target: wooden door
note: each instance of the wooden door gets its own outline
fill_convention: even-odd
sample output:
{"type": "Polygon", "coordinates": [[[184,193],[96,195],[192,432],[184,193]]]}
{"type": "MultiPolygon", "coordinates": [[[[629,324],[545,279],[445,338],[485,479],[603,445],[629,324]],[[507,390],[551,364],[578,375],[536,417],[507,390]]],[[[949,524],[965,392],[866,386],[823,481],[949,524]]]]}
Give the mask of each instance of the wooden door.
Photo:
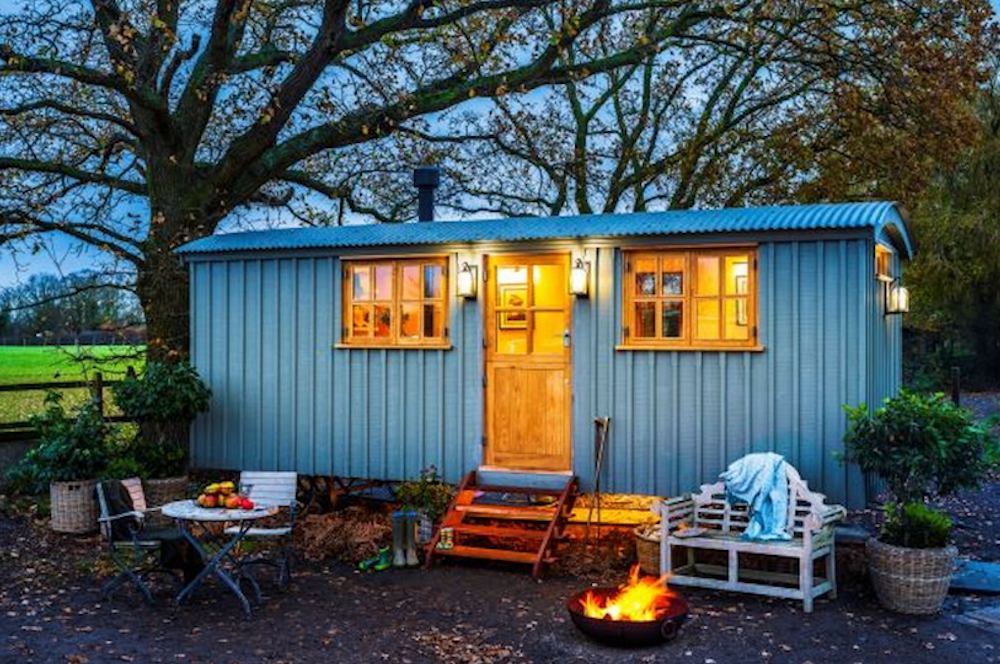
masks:
{"type": "Polygon", "coordinates": [[[565,471],[571,469],[571,300],[568,290],[569,255],[492,256],[487,262],[485,326],[486,330],[486,400],[486,465],[510,470],[565,471]]]}

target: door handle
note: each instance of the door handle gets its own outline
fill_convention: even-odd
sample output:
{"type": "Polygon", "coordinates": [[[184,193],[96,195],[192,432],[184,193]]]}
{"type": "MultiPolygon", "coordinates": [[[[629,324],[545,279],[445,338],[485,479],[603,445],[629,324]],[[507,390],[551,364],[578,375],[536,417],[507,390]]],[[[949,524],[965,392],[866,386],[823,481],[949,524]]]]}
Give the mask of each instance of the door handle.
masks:
{"type": "Polygon", "coordinates": [[[563,346],[567,348],[571,347],[571,334],[569,329],[565,329],[562,336],[563,340],[563,346]]]}

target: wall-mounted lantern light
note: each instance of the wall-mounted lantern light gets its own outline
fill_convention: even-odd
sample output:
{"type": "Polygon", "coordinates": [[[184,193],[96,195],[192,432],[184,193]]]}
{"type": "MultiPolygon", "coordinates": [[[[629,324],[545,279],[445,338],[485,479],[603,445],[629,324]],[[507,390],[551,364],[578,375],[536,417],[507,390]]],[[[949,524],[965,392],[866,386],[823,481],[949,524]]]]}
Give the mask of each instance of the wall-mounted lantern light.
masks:
{"type": "Polygon", "coordinates": [[[908,313],[910,309],[909,304],[909,292],[907,288],[901,285],[898,279],[887,285],[886,290],[886,314],[897,314],[908,313]]]}
{"type": "Polygon", "coordinates": [[[589,288],[589,265],[590,264],[577,257],[570,272],[570,293],[579,297],[587,297],[589,288]]]}
{"type": "Polygon", "coordinates": [[[477,288],[478,266],[470,266],[468,262],[463,262],[457,276],[456,282],[457,296],[473,300],[477,295],[477,288]]]}

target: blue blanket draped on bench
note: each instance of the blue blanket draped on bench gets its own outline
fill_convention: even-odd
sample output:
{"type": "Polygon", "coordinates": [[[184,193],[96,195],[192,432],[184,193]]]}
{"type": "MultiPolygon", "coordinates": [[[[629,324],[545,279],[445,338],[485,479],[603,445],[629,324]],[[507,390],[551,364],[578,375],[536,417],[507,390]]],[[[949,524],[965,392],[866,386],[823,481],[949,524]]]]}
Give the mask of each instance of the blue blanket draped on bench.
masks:
{"type": "Polygon", "coordinates": [[[745,503],[749,505],[751,514],[748,525],[740,537],[750,540],[790,540],[791,536],[786,529],[788,502],[788,489],[783,456],[773,453],[753,453],[734,462],[719,476],[726,483],[727,499],[732,503],[745,503]]]}

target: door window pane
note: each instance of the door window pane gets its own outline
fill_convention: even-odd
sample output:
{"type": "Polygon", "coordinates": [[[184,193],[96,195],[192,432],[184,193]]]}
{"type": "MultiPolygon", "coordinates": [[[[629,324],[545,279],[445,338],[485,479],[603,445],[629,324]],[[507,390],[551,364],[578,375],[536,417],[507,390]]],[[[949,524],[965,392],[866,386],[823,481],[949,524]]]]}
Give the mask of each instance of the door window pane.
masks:
{"type": "Polygon", "coordinates": [[[387,337],[391,336],[392,328],[392,320],[391,307],[388,305],[377,304],[374,308],[374,336],[379,337],[387,337]]]}
{"type": "Polygon", "coordinates": [[[710,300],[696,300],[696,338],[706,340],[715,340],[719,338],[719,324],[720,308],[718,299],[710,300]]]}
{"type": "Polygon", "coordinates": [[[443,269],[441,265],[424,265],[424,296],[427,298],[440,298],[442,295],[443,269]]]}
{"type": "Polygon", "coordinates": [[[565,274],[564,266],[560,265],[539,265],[532,266],[533,306],[545,308],[562,308],[565,302],[566,292],[568,287],[565,274]]]}
{"type": "Polygon", "coordinates": [[[438,338],[443,337],[443,306],[440,304],[425,304],[423,308],[423,333],[425,337],[434,338],[438,338]]]}
{"type": "Polygon", "coordinates": [[[565,330],[565,318],[563,312],[533,312],[532,354],[560,354],[564,352],[563,339],[563,334],[565,330]]]}
{"type": "Polygon", "coordinates": [[[353,269],[353,299],[356,301],[365,301],[371,299],[371,267],[367,266],[355,266],[353,269]]]}
{"type": "Polygon", "coordinates": [[[683,302],[679,301],[665,301],[662,305],[662,336],[665,338],[681,338],[683,335],[683,302]]]}
{"type": "Polygon", "coordinates": [[[725,339],[744,340],[749,339],[749,328],[747,312],[748,303],[746,298],[727,298],[725,304],[725,339]]]}
{"type": "Polygon", "coordinates": [[[736,294],[743,295],[749,293],[749,258],[746,256],[727,256],[725,259],[725,292],[728,296],[736,294]]]}
{"type": "Polygon", "coordinates": [[[420,299],[421,295],[420,272],[420,266],[411,264],[403,266],[401,271],[402,289],[402,299],[407,300],[413,300],[420,299]]]}
{"type": "Polygon", "coordinates": [[[371,314],[370,307],[366,305],[354,305],[352,308],[352,336],[371,336],[371,314]]]}
{"type": "Polygon", "coordinates": [[[696,295],[717,295],[719,292],[719,258],[716,256],[698,256],[696,260],[696,295]]]}
{"type": "Polygon", "coordinates": [[[505,320],[506,313],[498,313],[496,317],[497,324],[496,331],[496,352],[503,354],[527,354],[527,325],[526,321],[520,326],[511,327],[505,320]]]}
{"type": "Polygon", "coordinates": [[[634,260],[635,266],[635,295],[656,295],[656,290],[657,270],[655,258],[638,258],[634,260]]]}
{"type": "Polygon", "coordinates": [[[417,303],[403,303],[400,308],[400,335],[405,338],[415,338],[420,336],[420,305],[417,303]]]}
{"type": "Polygon", "coordinates": [[[375,285],[375,300],[392,300],[393,265],[389,264],[379,264],[374,267],[375,285]]]}
{"type": "Polygon", "coordinates": [[[635,329],[633,335],[639,338],[654,338],[656,335],[656,302],[637,302],[635,305],[635,329]]]}

